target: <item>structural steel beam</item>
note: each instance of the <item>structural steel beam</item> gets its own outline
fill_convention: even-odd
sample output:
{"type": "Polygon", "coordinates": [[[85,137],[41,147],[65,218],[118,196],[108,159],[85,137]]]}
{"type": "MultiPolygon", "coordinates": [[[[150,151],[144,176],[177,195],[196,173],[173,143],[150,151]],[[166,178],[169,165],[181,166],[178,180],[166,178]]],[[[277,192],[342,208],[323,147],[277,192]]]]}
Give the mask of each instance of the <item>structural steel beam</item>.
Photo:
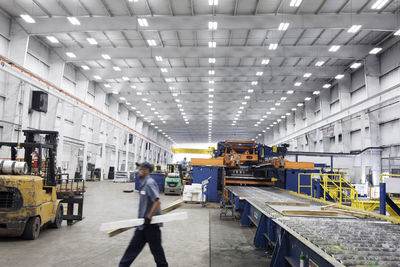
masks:
{"type": "MultiPolygon", "coordinates": [[[[208,15],[186,16],[157,16],[151,17],[145,16],[150,26],[146,27],[140,27],[137,22],[137,17],[124,16],[108,17],[78,17],[81,23],[80,27],[69,24],[66,17],[36,18],[37,23],[28,25],[19,18],[27,31],[32,35],[44,35],[60,33],[100,31],[133,31],[131,30],[151,31],[208,30],[208,21],[218,21],[218,29],[226,30],[243,29],[259,29],[272,30],[277,29],[282,20],[282,16],[271,14],[267,15],[247,16],[248,15],[238,16],[219,15],[215,16],[208,15]]],[[[363,25],[363,29],[378,31],[391,31],[398,30],[398,16],[394,14],[327,14],[298,14],[296,15],[284,14],[284,20],[290,23],[290,28],[295,29],[347,29],[355,24],[363,25]]]]}
{"type": "Polygon", "coordinates": [[[89,79],[93,79],[93,75],[99,75],[104,79],[119,79],[124,76],[129,77],[161,77],[165,78],[172,77],[208,77],[206,76],[215,77],[230,77],[247,76],[254,77],[254,81],[261,77],[256,75],[256,72],[263,72],[262,78],[274,76],[302,76],[306,73],[312,73],[311,77],[326,78],[331,78],[338,74],[340,74],[344,71],[344,67],[341,66],[325,67],[320,68],[316,67],[303,67],[299,66],[295,67],[288,66],[280,67],[276,66],[266,67],[259,66],[261,67],[216,67],[212,68],[208,67],[193,67],[185,68],[179,67],[175,68],[164,68],[168,71],[165,73],[161,72],[159,68],[122,68],[121,71],[115,71],[111,68],[95,68],[85,72],[89,79]],[[209,75],[208,71],[212,69],[215,71],[215,75],[209,75]]]}
{"type": "Polygon", "coordinates": [[[275,50],[269,50],[268,47],[262,46],[232,47],[218,47],[213,49],[206,47],[155,47],[149,48],[145,47],[125,48],[95,48],[91,47],[83,48],[59,48],[55,50],[66,62],[79,62],[91,60],[102,60],[102,54],[107,54],[113,59],[138,59],[153,58],[156,56],[161,56],[164,58],[186,58],[233,57],[269,57],[271,58],[282,57],[286,58],[291,57],[299,57],[304,58],[308,57],[348,59],[362,59],[373,47],[369,45],[355,45],[353,46],[343,46],[336,52],[329,52],[330,46],[280,46],[275,50]],[[76,58],[70,58],[65,54],[72,51],[76,56],[76,58]]]}

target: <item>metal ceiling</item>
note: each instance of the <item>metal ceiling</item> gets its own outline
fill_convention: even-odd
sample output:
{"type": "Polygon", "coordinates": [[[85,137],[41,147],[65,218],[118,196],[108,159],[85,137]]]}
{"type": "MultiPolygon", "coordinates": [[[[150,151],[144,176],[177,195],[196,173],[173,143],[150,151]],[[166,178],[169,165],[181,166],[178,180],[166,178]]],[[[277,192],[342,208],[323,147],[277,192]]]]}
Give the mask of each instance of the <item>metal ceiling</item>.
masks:
{"type": "Polygon", "coordinates": [[[27,32],[41,40],[56,51],[64,60],[76,66],[88,79],[97,81],[108,93],[117,92],[116,99],[136,112],[155,127],[177,143],[212,142],[227,139],[253,139],[264,131],[268,134],[267,127],[288,113],[293,117],[293,109],[307,97],[314,97],[313,92],[325,90],[322,86],[333,81],[335,76],[341,73],[353,63],[366,57],[369,51],[399,29],[399,0],[383,0],[382,9],[371,9],[377,0],[219,0],[217,5],[209,5],[209,0],[61,0],[54,1],[39,0],[0,1],[0,8],[19,22],[27,32]],[[35,19],[36,23],[29,24],[20,18],[20,14],[28,14],[35,19]],[[352,25],[363,25],[356,33],[347,32],[352,25]],[[80,25],[73,25],[66,19],[73,16],[79,20],[80,25]],[[208,28],[209,21],[219,22],[216,31],[208,28]],[[146,18],[148,26],[140,26],[137,18],[146,18]],[[280,23],[290,23],[287,30],[278,30],[280,23]],[[332,45],[341,45],[337,53],[329,51],[332,45]],[[58,43],[49,42],[47,36],[54,36],[58,43]],[[94,38],[97,44],[90,44],[86,38],[94,38]],[[276,51],[269,49],[271,44],[278,44],[276,51]],[[216,48],[209,48],[209,42],[216,42],[216,48]],[[67,57],[66,52],[72,52],[76,58],[67,57]],[[314,65],[319,61],[325,61],[321,67],[314,65]],[[291,6],[292,2],[301,2],[299,6],[291,6]],[[208,121],[212,113],[212,128],[208,121]],[[304,77],[304,73],[311,73],[311,77],[304,77]],[[149,40],[154,40],[155,46],[150,45],[149,40]],[[291,89],[295,93],[287,94],[291,89]]]}

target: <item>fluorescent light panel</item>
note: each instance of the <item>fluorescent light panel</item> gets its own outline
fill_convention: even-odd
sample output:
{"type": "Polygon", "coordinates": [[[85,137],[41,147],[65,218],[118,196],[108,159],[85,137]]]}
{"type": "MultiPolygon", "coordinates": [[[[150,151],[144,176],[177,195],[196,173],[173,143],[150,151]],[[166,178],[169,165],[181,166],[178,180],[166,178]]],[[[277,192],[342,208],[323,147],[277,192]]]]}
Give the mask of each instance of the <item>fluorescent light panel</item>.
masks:
{"type": "Polygon", "coordinates": [[[390,0],[378,0],[376,1],[375,1],[371,7],[371,9],[375,10],[379,10],[383,8],[389,1],[390,0]]]}
{"type": "Polygon", "coordinates": [[[58,39],[56,37],[52,36],[47,36],[46,38],[52,43],[59,43],[58,39]]]}
{"type": "Polygon", "coordinates": [[[36,23],[36,22],[30,15],[26,14],[21,14],[20,16],[25,22],[30,23],[36,23]]]}
{"type": "Polygon", "coordinates": [[[269,50],[276,50],[278,46],[278,44],[276,43],[272,43],[270,44],[269,45],[269,50]]]}
{"type": "Polygon", "coordinates": [[[337,52],[340,48],[342,46],[338,45],[333,45],[329,48],[329,52],[337,52]]]}
{"type": "Polygon", "coordinates": [[[218,22],[214,21],[210,21],[209,20],[208,25],[209,30],[217,30],[218,26],[218,22]]]}
{"type": "Polygon", "coordinates": [[[283,22],[279,24],[278,30],[281,31],[286,31],[288,28],[290,24],[291,23],[283,22]]]}
{"type": "Polygon", "coordinates": [[[80,25],[80,21],[75,17],[67,17],[68,21],[73,25],[78,26],[76,25],[80,25]]]}
{"type": "Polygon", "coordinates": [[[138,18],[137,20],[140,26],[144,27],[148,27],[149,26],[148,22],[146,18],[138,18]]]}
{"type": "Polygon", "coordinates": [[[359,31],[362,27],[362,25],[353,25],[348,29],[348,33],[355,33],[359,31]]]}
{"type": "Polygon", "coordinates": [[[93,38],[87,38],[88,43],[92,45],[96,45],[99,43],[93,38]]]}
{"type": "Polygon", "coordinates": [[[303,0],[291,0],[290,5],[292,7],[299,7],[301,5],[302,1],[303,0]]]}
{"type": "Polygon", "coordinates": [[[369,53],[370,54],[377,54],[383,49],[379,47],[376,47],[372,49],[369,53]]]}

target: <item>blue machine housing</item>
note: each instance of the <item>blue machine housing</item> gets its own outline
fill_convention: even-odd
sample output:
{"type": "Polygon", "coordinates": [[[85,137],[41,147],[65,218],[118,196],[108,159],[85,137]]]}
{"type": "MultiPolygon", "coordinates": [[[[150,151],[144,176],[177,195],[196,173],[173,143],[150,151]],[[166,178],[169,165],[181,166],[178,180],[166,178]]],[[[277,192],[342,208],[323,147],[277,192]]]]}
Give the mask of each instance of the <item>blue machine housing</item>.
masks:
{"type": "Polygon", "coordinates": [[[219,167],[211,166],[193,166],[193,183],[197,183],[201,184],[203,182],[202,181],[206,180],[211,177],[207,186],[207,201],[212,202],[219,202],[221,198],[222,197],[218,195],[218,186],[220,183],[218,182],[219,172],[219,167]]]}
{"type": "MultiPolygon", "coordinates": [[[[319,173],[318,169],[311,170],[301,169],[267,169],[266,172],[267,177],[279,179],[275,182],[275,186],[291,191],[298,192],[299,176],[300,173],[300,184],[303,185],[309,185],[311,180],[309,175],[301,175],[303,173],[319,173]]],[[[303,193],[311,196],[311,187],[302,187],[299,193],[303,193]]]]}

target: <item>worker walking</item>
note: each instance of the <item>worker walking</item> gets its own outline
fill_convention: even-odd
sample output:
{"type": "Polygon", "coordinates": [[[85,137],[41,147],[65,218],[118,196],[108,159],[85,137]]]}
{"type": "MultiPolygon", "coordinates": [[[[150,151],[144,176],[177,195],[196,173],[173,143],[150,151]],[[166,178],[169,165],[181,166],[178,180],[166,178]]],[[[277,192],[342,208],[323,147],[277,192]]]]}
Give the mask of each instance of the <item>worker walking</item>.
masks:
{"type": "Polygon", "coordinates": [[[147,162],[144,162],[138,165],[138,175],[141,181],[140,192],[140,200],[139,205],[138,218],[144,218],[144,225],[137,227],[133,236],[119,264],[120,267],[130,266],[132,263],[142,250],[146,243],[149,243],[150,249],[153,256],[158,267],[168,266],[165,256],[163,248],[161,244],[161,233],[160,228],[163,224],[150,224],[151,220],[154,215],[161,215],[161,202],[159,196],[158,184],[148,175],[153,171],[153,165],[147,162]]]}

